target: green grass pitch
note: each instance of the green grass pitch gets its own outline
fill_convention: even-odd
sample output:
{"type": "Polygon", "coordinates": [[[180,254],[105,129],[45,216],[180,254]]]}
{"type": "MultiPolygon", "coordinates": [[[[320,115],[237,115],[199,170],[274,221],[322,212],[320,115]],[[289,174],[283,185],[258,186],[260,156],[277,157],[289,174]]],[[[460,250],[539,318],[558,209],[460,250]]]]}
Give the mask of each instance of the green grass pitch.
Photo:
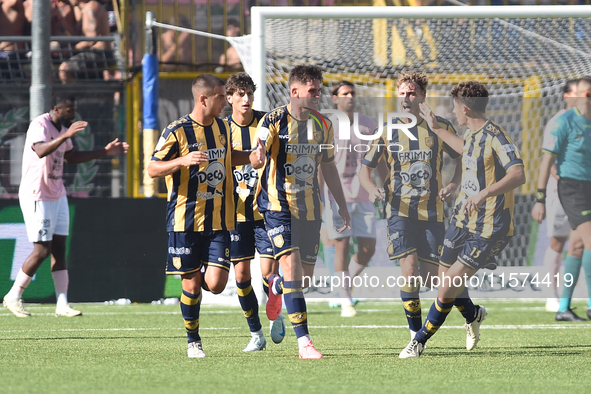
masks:
{"type": "MultiPolygon", "coordinates": [[[[263,308],[260,314],[269,343],[266,351],[245,354],[241,351],[250,338],[245,321],[239,308],[203,306],[199,323],[207,359],[187,359],[186,340],[179,306],[135,304],[125,306],[89,304],[76,305],[85,313],[82,317],[68,319],[53,317],[54,305],[28,305],[34,317],[18,319],[5,309],[0,310],[0,393],[244,393],[293,393],[374,392],[435,393],[456,392],[479,393],[518,393],[591,392],[591,321],[575,323],[554,321],[554,315],[544,311],[542,300],[479,300],[490,312],[481,329],[481,343],[472,353],[465,350],[465,332],[460,314],[453,310],[444,326],[428,344],[428,348],[419,359],[399,360],[398,354],[410,339],[400,301],[366,301],[358,305],[359,317],[341,318],[339,309],[329,309],[326,302],[308,304],[308,314],[311,334],[316,346],[326,357],[322,360],[298,360],[295,336],[289,327],[284,342],[278,345],[272,343],[268,335],[268,323],[263,308]]],[[[584,315],[587,306],[581,301],[575,301],[579,315],[584,315]]],[[[423,318],[432,302],[427,299],[423,304],[423,318]]]]}

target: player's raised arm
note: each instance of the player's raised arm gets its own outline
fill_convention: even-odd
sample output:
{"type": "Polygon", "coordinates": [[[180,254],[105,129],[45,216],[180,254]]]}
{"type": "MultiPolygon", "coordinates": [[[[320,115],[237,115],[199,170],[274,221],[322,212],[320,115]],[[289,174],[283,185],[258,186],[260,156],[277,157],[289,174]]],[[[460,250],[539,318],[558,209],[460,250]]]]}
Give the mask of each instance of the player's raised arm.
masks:
{"type": "Polygon", "coordinates": [[[462,153],[464,142],[464,140],[456,135],[442,128],[437,120],[435,115],[429,106],[425,103],[422,103],[419,105],[420,109],[420,115],[428,124],[430,129],[435,133],[450,147],[455,151],[460,154],[462,153]]]}
{"type": "Polygon", "coordinates": [[[175,173],[183,167],[189,167],[194,165],[198,165],[209,160],[207,153],[200,151],[193,151],[186,155],[167,161],[151,161],[148,166],[148,175],[153,178],[157,177],[161,177],[175,173]]]}

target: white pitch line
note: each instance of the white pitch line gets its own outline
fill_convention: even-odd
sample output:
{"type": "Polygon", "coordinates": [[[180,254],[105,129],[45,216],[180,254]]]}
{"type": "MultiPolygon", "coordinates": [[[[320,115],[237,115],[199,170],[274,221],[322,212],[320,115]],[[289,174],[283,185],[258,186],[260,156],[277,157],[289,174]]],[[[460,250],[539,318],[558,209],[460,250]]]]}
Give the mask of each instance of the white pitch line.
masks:
{"type": "MultiPolygon", "coordinates": [[[[179,328],[89,328],[67,329],[54,329],[50,330],[44,329],[14,330],[7,330],[1,332],[5,333],[49,332],[110,332],[149,331],[158,331],[185,330],[180,326],[179,328]]],[[[483,325],[481,329],[494,329],[498,330],[513,329],[527,330],[534,329],[589,329],[589,325],[576,323],[566,323],[564,324],[542,324],[520,325],[483,325]]],[[[316,329],[403,329],[408,330],[408,325],[359,325],[349,326],[341,325],[339,326],[309,326],[309,328],[316,329]]],[[[246,327],[200,327],[201,330],[242,330],[246,327]]],[[[465,330],[465,326],[443,326],[440,328],[449,329],[460,329],[465,330]]]]}

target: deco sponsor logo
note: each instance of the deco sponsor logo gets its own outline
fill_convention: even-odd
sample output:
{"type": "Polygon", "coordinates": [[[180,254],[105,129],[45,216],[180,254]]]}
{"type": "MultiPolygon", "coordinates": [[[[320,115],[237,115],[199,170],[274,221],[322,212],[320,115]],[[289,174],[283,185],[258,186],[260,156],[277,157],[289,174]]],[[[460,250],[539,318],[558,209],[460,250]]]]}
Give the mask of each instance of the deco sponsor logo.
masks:
{"type": "Polygon", "coordinates": [[[480,192],[480,185],[477,177],[475,173],[471,171],[466,171],[463,179],[461,188],[468,197],[474,196],[480,192]]]}
{"type": "Polygon", "coordinates": [[[414,187],[422,187],[426,186],[431,178],[432,174],[432,170],[430,166],[426,163],[422,161],[417,161],[411,165],[408,172],[401,172],[402,180],[403,184],[410,184],[414,187]]]}
{"type": "Polygon", "coordinates": [[[199,183],[206,183],[212,187],[216,187],[221,184],[224,180],[226,176],[226,171],[225,167],[220,161],[215,161],[210,163],[207,168],[203,171],[198,172],[197,176],[199,183]]]}
{"type": "Polygon", "coordinates": [[[295,178],[301,181],[306,181],[310,179],[314,176],[316,168],[316,162],[312,157],[308,156],[301,156],[296,159],[294,163],[288,163],[284,164],[285,171],[287,176],[295,176],[295,178]]]}

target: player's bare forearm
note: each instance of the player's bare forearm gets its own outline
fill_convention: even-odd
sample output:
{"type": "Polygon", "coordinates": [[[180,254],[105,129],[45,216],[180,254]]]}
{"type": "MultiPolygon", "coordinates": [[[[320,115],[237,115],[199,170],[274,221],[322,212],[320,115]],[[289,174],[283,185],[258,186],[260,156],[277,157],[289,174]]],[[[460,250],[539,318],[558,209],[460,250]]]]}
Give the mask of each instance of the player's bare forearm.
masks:
{"type": "Polygon", "coordinates": [[[499,181],[488,187],[481,192],[485,192],[487,198],[497,196],[511,191],[522,185],[526,182],[526,178],[524,169],[524,165],[515,165],[509,169],[505,176],[499,181]]]}
{"type": "Polygon", "coordinates": [[[446,186],[451,189],[449,190],[454,193],[457,189],[461,181],[462,169],[461,157],[456,159],[455,160],[455,169],[454,174],[450,183],[446,186]]]}
{"type": "Polygon", "coordinates": [[[189,154],[171,160],[163,161],[152,161],[149,163],[147,171],[149,176],[153,178],[157,177],[161,177],[172,174],[178,171],[182,168],[201,164],[209,161],[208,154],[202,151],[195,151],[187,153],[189,154]]]}
{"type": "Polygon", "coordinates": [[[251,164],[250,156],[251,152],[250,151],[246,151],[232,150],[231,156],[232,160],[232,165],[234,166],[238,166],[242,165],[251,164]]]}
{"type": "Polygon", "coordinates": [[[88,151],[83,151],[73,150],[68,152],[63,156],[68,164],[77,164],[82,163],[93,160],[103,157],[107,155],[107,151],[103,147],[103,149],[88,151]]]}
{"type": "Polygon", "coordinates": [[[538,184],[537,188],[540,189],[546,189],[546,188],[551,171],[552,166],[555,164],[555,156],[549,153],[545,152],[544,151],[540,166],[538,178],[538,184]]]}
{"type": "Polygon", "coordinates": [[[148,166],[147,170],[148,174],[151,178],[162,177],[172,174],[180,170],[184,166],[182,163],[181,157],[175,159],[167,161],[151,161],[148,166]]]}
{"type": "Polygon", "coordinates": [[[38,157],[42,158],[50,154],[56,150],[63,143],[69,138],[65,135],[60,135],[60,136],[48,142],[40,142],[33,144],[33,148],[38,157]]]}
{"type": "Polygon", "coordinates": [[[462,154],[464,142],[465,141],[461,138],[445,129],[436,126],[431,130],[435,133],[452,149],[457,153],[462,154]]]}

